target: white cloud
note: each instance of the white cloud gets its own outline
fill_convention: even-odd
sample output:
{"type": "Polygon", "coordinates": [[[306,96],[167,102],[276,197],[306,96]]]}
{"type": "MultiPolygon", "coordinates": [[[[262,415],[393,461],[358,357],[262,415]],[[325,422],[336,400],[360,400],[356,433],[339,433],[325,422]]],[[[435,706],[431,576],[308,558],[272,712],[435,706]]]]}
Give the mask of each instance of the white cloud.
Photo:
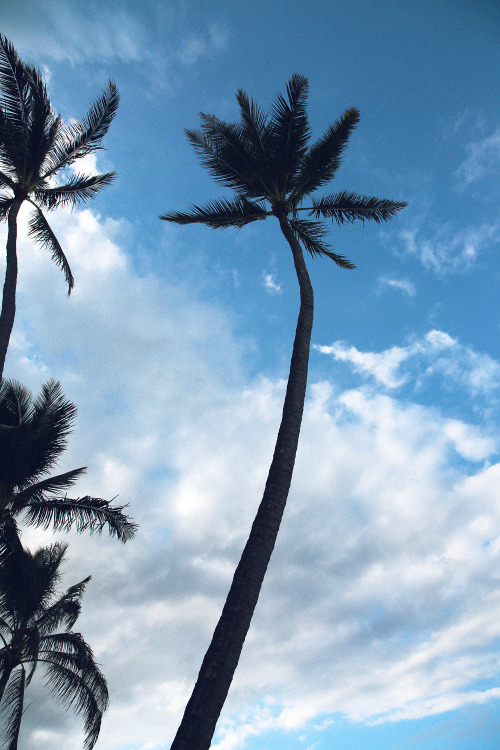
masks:
{"type": "Polygon", "coordinates": [[[282,284],[275,282],[274,274],[270,273],[263,272],[262,276],[263,280],[264,286],[267,292],[271,294],[281,294],[283,290],[282,284]]]}
{"type": "Polygon", "coordinates": [[[405,346],[394,346],[379,352],[363,352],[338,340],[330,345],[313,345],[317,351],[332,356],[334,360],[348,363],[357,372],[371,378],[377,383],[389,389],[395,389],[407,386],[420,393],[426,386],[435,388],[437,376],[440,380],[440,387],[460,389],[471,399],[477,399],[476,408],[480,408],[481,399],[488,408],[498,404],[498,390],[500,386],[500,363],[485,353],[476,352],[442,331],[431,330],[425,336],[415,337],[405,346]]]}
{"type": "MultiPolygon", "coordinates": [[[[80,411],[61,470],[88,463],[89,473],[76,489],[126,502],[141,527],[136,540],[123,547],[113,540],[71,536],[65,585],[92,573],[79,624],[108,678],[112,701],[98,743],[103,750],[164,747],[172,738],[213,629],[261,495],[281,413],[285,382],[246,378],[239,361],[242,347],[221,310],[196,300],[190,286],[135,274],[124,250],[134,237],[128,222],[105,220],[88,211],[61,211],[50,218],[77,278],[74,294],[67,299],[62,276],[48,256],[21,238],[17,347],[10,350],[7,371],[37,391],[42,380],[55,374],[80,411]]],[[[483,426],[448,418],[431,409],[363,388],[340,391],[326,381],[311,384],[290,499],[278,542],[216,740],[220,750],[243,748],[246,738],[278,728],[308,728],[308,722],[338,712],[363,722],[422,716],[471,701],[489,700],[497,694],[476,689],[475,683],[500,673],[496,646],[500,620],[497,574],[500,551],[499,464],[493,463],[498,436],[483,426]],[[476,462],[491,461],[493,465],[456,464],[456,452],[476,462]]],[[[440,330],[381,353],[364,353],[344,344],[331,345],[329,353],[352,364],[391,390],[412,374],[405,364],[421,370],[456,357],[470,366],[461,376],[472,382],[471,373],[485,367],[467,347],[440,330]]],[[[81,722],[59,708],[36,681],[23,724],[23,748],[81,747],[81,722]]],[[[25,530],[24,542],[34,544],[53,535],[25,530]]]]}
{"type": "Polygon", "coordinates": [[[379,286],[381,288],[388,287],[402,292],[409,297],[414,297],[416,294],[416,287],[414,283],[407,280],[401,279],[395,279],[384,276],[380,276],[378,280],[379,286]]]}
{"type": "Polygon", "coordinates": [[[334,359],[350,363],[356,371],[370,374],[380,383],[389,388],[396,388],[406,383],[406,377],[397,375],[400,364],[407,359],[409,355],[406,349],[399,347],[394,347],[381,353],[367,352],[362,352],[352,346],[348,347],[340,341],[329,346],[323,345],[315,345],[316,349],[322,353],[332,355],[334,359]]]}
{"type": "Polygon", "coordinates": [[[460,189],[463,190],[471,184],[480,180],[498,170],[500,166],[500,128],[498,128],[490,136],[468,144],[466,151],[467,155],[465,159],[456,171],[456,176],[460,183],[460,189]]]}

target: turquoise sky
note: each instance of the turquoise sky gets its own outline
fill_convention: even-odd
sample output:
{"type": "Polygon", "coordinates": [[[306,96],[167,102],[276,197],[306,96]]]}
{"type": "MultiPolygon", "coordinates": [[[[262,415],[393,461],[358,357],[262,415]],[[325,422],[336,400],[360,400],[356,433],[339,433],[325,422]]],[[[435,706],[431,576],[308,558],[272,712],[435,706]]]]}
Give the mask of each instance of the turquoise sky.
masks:
{"type": "MultiPolygon", "coordinates": [[[[307,259],[317,299],[308,398],[289,504],[249,637],[213,744],[219,750],[450,750],[492,750],[500,745],[500,481],[499,212],[500,121],[499,8],[492,0],[260,2],[73,2],[4,0],[0,7],[0,28],[24,58],[44,70],[52,103],[65,119],[82,116],[110,77],[117,83],[122,103],[101,150],[85,167],[118,171],[118,180],[85,209],[55,212],[50,220],[72,267],[77,286],[69,299],[59,270],[20,231],[18,312],[5,372],[35,390],[55,376],[78,408],[78,421],[61,469],[89,465],[77,492],[121,500],[141,526],[136,539],[124,548],[111,540],[70,536],[66,585],[92,574],[79,624],[109,681],[111,702],[97,747],[101,750],[168,750],[220,610],[261,494],[279,420],[298,306],[298,293],[290,253],[272,219],[235,232],[166,225],[157,215],[226,195],[202,168],[182,131],[198,126],[200,110],[233,122],[238,116],[234,94],[241,87],[267,109],[294,72],[309,77],[309,117],[315,139],[351,105],[362,113],[332,188],[409,202],[409,207],[386,225],[331,226],[331,245],[358,266],[350,272],[324,260],[307,259]]],[[[82,747],[81,721],[58,707],[35,680],[23,723],[22,750],[82,747]]],[[[50,534],[25,530],[23,540],[31,547],[53,539],[50,534]]]]}

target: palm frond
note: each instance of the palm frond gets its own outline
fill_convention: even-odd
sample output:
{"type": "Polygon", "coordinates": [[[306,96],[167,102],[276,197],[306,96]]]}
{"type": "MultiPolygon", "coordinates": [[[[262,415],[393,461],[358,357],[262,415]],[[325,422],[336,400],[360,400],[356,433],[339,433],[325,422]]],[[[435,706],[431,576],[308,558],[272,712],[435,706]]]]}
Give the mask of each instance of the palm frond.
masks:
{"type": "Polygon", "coordinates": [[[266,115],[256,102],[251,99],[241,88],[237,93],[236,98],[239,105],[243,132],[245,137],[246,150],[251,152],[251,159],[253,166],[257,167],[266,185],[278,196],[278,186],[276,182],[270,157],[271,136],[272,132],[269,128],[266,115]]]}
{"type": "Polygon", "coordinates": [[[66,446],[67,436],[71,430],[76,413],[76,407],[64,398],[60,384],[53,379],[44,384],[40,393],[35,400],[29,390],[15,381],[5,380],[0,389],[0,480],[4,486],[21,491],[39,481],[50,469],[66,446]]]}
{"type": "Polygon", "coordinates": [[[292,189],[290,199],[292,203],[297,203],[303,196],[308,195],[331,180],[341,163],[342,156],[350,136],[359,120],[359,110],[352,108],[347,110],[341,118],[327,129],[326,133],[315,143],[310,147],[290,185],[292,189]]]}
{"type": "Polygon", "coordinates": [[[42,636],[46,636],[59,626],[64,625],[66,630],[70,630],[73,626],[78,618],[81,610],[81,601],[86,585],[91,579],[90,575],[81,582],[70,587],[55,603],[44,609],[43,613],[36,619],[36,626],[42,636]]]}
{"type": "Polygon", "coordinates": [[[0,387],[0,424],[12,426],[20,426],[28,421],[33,417],[34,411],[31,392],[27,388],[17,381],[12,379],[2,380],[0,387]]]}
{"type": "Polygon", "coordinates": [[[31,501],[25,509],[25,522],[31,525],[38,526],[46,529],[50,526],[57,530],[69,531],[74,525],[78,533],[86,531],[100,534],[106,526],[111,535],[116,535],[120,541],[125,542],[133,537],[137,529],[137,525],[130,520],[122,511],[129,506],[113,506],[110,501],[99,498],[86,496],[81,498],[54,497],[31,501]]]}
{"type": "Polygon", "coordinates": [[[84,746],[85,750],[92,750],[98,738],[103,714],[109,703],[106,681],[94,661],[92,669],[87,664],[85,670],[78,670],[77,666],[68,654],[52,653],[42,660],[46,671],[46,684],[53,696],[60,700],[65,706],[73,708],[77,713],[82,714],[84,721],[84,729],[86,736],[84,746]]]}
{"type": "Polygon", "coordinates": [[[42,173],[47,177],[54,173],[63,167],[71,165],[74,161],[100,148],[101,141],[107,132],[116,114],[119,102],[119,96],[115,83],[109,81],[101,96],[92,104],[87,114],[82,120],[74,122],[59,130],[49,153],[41,169],[42,173]]]}
{"type": "Polygon", "coordinates": [[[234,190],[239,194],[248,198],[259,198],[267,194],[269,187],[265,183],[265,175],[260,175],[258,162],[253,162],[254,155],[251,143],[247,143],[245,131],[240,124],[229,124],[213,116],[200,113],[201,130],[186,130],[186,136],[194,148],[201,162],[218,182],[234,190]]]}
{"type": "Polygon", "coordinates": [[[307,151],[307,146],[310,136],[310,129],[308,121],[306,107],[308,91],[308,80],[303,76],[294,74],[287,84],[287,97],[278,94],[271,111],[270,129],[272,133],[272,155],[273,169],[281,189],[283,198],[288,191],[288,185],[307,151]]]}
{"type": "Polygon", "coordinates": [[[0,222],[6,219],[8,215],[10,208],[14,202],[14,198],[0,198],[0,222]]]}
{"type": "Polygon", "coordinates": [[[21,657],[23,662],[28,668],[26,678],[26,685],[27,687],[30,683],[38,665],[38,656],[41,638],[40,633],[36,627],[29,627],[23,633],[23,642],[22,655],[21,657]]]}
{"type": "Polygon", "coordinates": [[[14,493],[11,508],[13,514],[19,513],[26,505],[35,500],[40,500],[44,498],[49,494],[59,494],[72,486],[86,471],[88,467],[80,467],[80,468],[66,472],[60,475],[52,476],[29,485],[19,491],[14,493]]]}
{"type": "Polygon", "coordinates": [[[2,169],[14,182],[18,179],[22,172],[27,144],[27,134],[25,129],[17,122],[12,121],[1,108],[1,99],[0,102],[0,164],[2,169]]]}
{"type": "Polygon", "coordinates": [[[33,68],[22,61],[14,47],[5,36],[0,34],[0,87],[2,91],[1,104],[3,111],[13,123],[18,123],[27,136],[28,112],[28,102],[30,94],[30,78],[33,68]]]}
{"type": "Polygon", "coordinates": [[[31,569],[31,573],[33,581],[32,588],[34,598],[37,602],[37,606],[32,616],[35,617],[48,606],[54,595],[61,577],[60,567],[64,559],[68,547],[67,543],[57,542],[46,547],[42,547],[38,549],[33,553],[28,550],[24,550],[28,560],[27,568],[31,569]]]}
{"type": "Polygon", "coordinates": [[[389,220],[408,204],[404,202],[398,202],[374,197],[362,196],[352,192],[343,191],[339,193],[318,199],[313,199],[313,208],[310,213],[318,218],[332,218],[340,225],[358,220],[372,220],[378,223],[389,220]]]}
{"type": "MultiPolygon", "coordinates": [[[[3,511],[0,515],[0,571],[5,571],[5,580],[15,583],[16,579],[15,577],[17,570],[15,563],[16,558],[22,551],[22,546],[19,537],[19,533],[17,525],[15,521],[7,511],[3,511]],[[10,570],[13,575],[8,575],[10,570]]],[[[2,597],[6,596],[5,592],[0,592],[0,600],[3,601],[2,597]]]]}
{"type": "Polygon", "coordinates": [[[33,402],[34,412],[33,419],[37,425],[43,423],[49,425],[52,436],[51,451],[59,453],[66,448],[66,438],[72,430],[77,411],[75,405],[64,396],[60,382],[52,378],[43,384],[40,393],[33,402]]]}
{"type": "Polygon", "coordinates": [[[14,191],[16,185],[14,179],[4,172],[0,171],[0,188],[4,189],[5,188],[9,188],[14,191]]]}
{"type": "Polygon", "coordinates": [[[43,214],[34,203],[35,211],[29,221],[29,229],[28,234],[45,249],[50,251],[53,262],[63,270],[68,287],[68,296],[74,286],[74,279],[69,264],[59,243],[43,214]]]}
{"type": "Polygon", "coordinates": [[[32,175],[31,179],[38,177],[41,165],[45,159],[47,152],[52,145],[58,126],[56,122],[59,118],[53,113],[44,82],[38,69],[32,68],[30,78],[30,91],[28,115],[28,133],[24,170],[32,175]]]}
{"type": "Polygon", "coordinates": [[[242,197],[238,197],[233,200],[223,199],[215,200],[201,207],[194,204],[188,212],[171,212],[161,215],[159,219],[180,224],[186,224],[201,223],[213,228],[235,227],[240,228],[254,221],[266,218],[270,213],[257,203],[249,201],[242,197]]]}
{"type": "Polygon", "coordinates": [[[69,204],[72,208],[77,206],[82,203],[86,203],[95,197],[101,189],[110,184],[116,178],[116,172],[87,176],[80,174],[73,175],[67,183],[58,187],[38,189],[34,191],[35,200],[50,210],[69,204]]]}
{"type": "Polygon", "coordinates": [[[23,710],[26,674],[22,664],[20,668],[16,668],[12,673],[6,688],[2,703],[2,711],[4,719],[4,738],[3,747],[7,750],[17,750],[19,734],[23,710]]]}
{"type": "Polygon", "coordinates": [[[290,219],[289,224],[296,237],[303,245],[312,257],[319,256],[326,256],[332,259],[338,265],[343,268],[350,269],[354,269],[356,266],[343,256],[332,252],[324,241],[324,239],[327,233],[325,229],[319,222],[315,222],[308,220],[290,219]]]}
{"type": "Polygon", "coordinates": [[[0,616],[0,639],[5,647],[6,639],[11,637],[12,633],[11,620],[8,613],[6,612],[4,617],[0,616]]]}

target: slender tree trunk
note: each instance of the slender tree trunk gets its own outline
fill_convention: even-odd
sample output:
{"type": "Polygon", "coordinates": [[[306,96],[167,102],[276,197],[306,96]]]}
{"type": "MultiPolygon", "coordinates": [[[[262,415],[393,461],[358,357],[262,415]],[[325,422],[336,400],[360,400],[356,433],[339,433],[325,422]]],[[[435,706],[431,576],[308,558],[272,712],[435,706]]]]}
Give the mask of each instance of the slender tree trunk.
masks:
{"type": "Polygon", "coordinates": [[[0,316],[0,383],[2,379],[6,356],[10,338],[14,323],[16,307],[16,293],[18,266],[17,261],[17,217],[22,201],[18,199],[13,202],[10,208],[8,216],[8,234],[6,250],[6,270],[3,291],[2,306],[0,316]]]}
{"type": "Polygon", "coordinates": [[[313,292],[300,245],[291,230],[285,215],[279,217],[281,229],[291,248],[300,289],[300,308],[282,417],[274,453],[263,496],[247,542],[238,565],[220,618],[205,656],[192,694],[170,750],[208,750],[237,665],[277,537],[290,486],[297,448],[306,392],[308,365],[314,306],[313,292]]]}

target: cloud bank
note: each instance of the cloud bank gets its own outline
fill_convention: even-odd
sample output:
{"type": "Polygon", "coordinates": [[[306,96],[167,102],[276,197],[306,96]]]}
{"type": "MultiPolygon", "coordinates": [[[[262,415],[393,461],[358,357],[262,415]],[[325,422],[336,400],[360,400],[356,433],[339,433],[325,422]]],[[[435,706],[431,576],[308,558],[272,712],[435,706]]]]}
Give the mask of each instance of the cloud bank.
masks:
{"type": "MultiPolygon", "coordinates": [[[[500,697],[491,682],[500,672],[497,641],[500,636],[498,577],[500,534],[498,432],[485,418],[472,424],[421,404],[406,388],[427,382],[453,382],[483,404],[493,403],[500,379],[500,364],[439,330],[380,352],[362,352],[342,341],[317,349],[369,379],[348,390],[338,389],[333,378],[312,377],[293,485],[280,536],[216,740],[219,750],[243,748],[247,737],[279,729],[302,728],[305,737],[335,713],[364,722],[393,721],[419,717],[500,697]]],[[[19,311],[6,371],[36,390],[48,376],[57,376],[80,412],[61,470],[86,463],[90,469],[77,490],[130,503],[130,512],[141,525],[136,539],[124,547],[111,540],[71,536],[65,585],[92,574],[79,624],[108,679],[112,702],[99,741],[102,750],[164,748],[171,741],[213,629],[262,492],[281,411],[285,382],[245,375],[244,348],[223,311],[177,279],[172,267],[169,282],[138,273],[128,261],[127,248],[134,239],[133,226],[85,211],[54,213],[53,225],[77,278],[74,294],[66,298],[63,278],[45,253],[20,240],[19,311]]],[[[80,720],[59,708],[36,681],[23,725],[23,745],[27,750],[81,747],[80,720]]],[[[54,539],[52,535],[25,529],[24,542],[32,545],[54,539]]]]}

